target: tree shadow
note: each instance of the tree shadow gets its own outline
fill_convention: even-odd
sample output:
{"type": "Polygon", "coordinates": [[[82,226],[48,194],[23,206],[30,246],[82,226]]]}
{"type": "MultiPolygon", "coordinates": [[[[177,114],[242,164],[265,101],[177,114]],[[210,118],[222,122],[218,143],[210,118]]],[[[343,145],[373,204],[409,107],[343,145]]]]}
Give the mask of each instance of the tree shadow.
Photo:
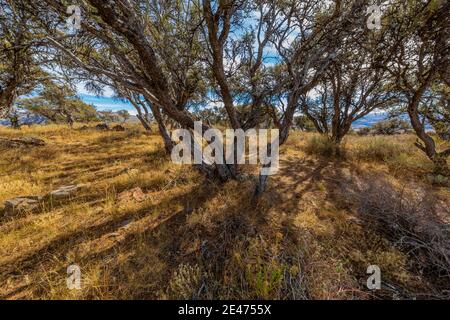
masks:
{"type": "MultiPolygon", "coordinates": [[[[100,265],[102,275],[108,276],[108,281],[103,290],[106,297],[130,299],[156,299],[167,297],[170,288],[174,281],[180,285],[177,298],[209,299],[214,298],[261,298],[262,294],[254,289],[249,282],[270,267],[273,260],[288,266],[301,245],[291,230],[297,230],[294,225],[294,213],[301,213],[304,197],[308,192],[320,191],[325,201],[332,203],[337,210],[345,211],[352,219],[340,223],[335,234],[326,239],[334,244],[334,253],[345,261],[360,285],[360,290],[365,292],[367,261],[372,258],[367,252],[390,253],[398,241],[386,235],[385,230],[367,217],[361,208],[373,181],[380,180],[388,191],[390,183],[379,174],[362,172],[352,164],[338,159],[332,161],[326,159],[294,158],[283,160],[279,175],[271,177],[268,188],[261,203],[255,206],[252,200],[253,183],[249,181],[240,184],[218,185],[211,181],[203,180],[181,194],[170,198],[167,202],[181,206],[181,210],[166,209],[156,204],[126,214],[55,239],[37,251],[0,266],[0,274],[3,279],[12,275],[43,274],[45,270],[51,270],[50,282],[65,287],[66,267],[73,263],[83,266],[100,265]],[[286,214],[287,218],[275,226],[270,215],[273,208],[286,214]],[[261,243],[269,243],[260,247],[255,258],[242,261],[241,255],[246,255],[261,243]],[[352,249],[368,256],[363,259],[354,259],[348,254],[352,249]],[[272,244],[281,246],[280,252],[271,252],[272,244]],[[183,266],[192,266],[190,273],[184,275],[183,266]],[[72,250],[87,244],[84,250],[72,250]],[[187,296],[182,296],[183,289],[189,291],[187,296]],[[281,245],[278,239],[281,232],[281,245]]],[[[382,270],[383,290],[369,295],[376,298],[409,297],[418,296],[419,290],[429,290],[423,297],[433,297],[432,290],[421,282],[416,288],[400,280],[394,272],[382,270]]],[[[37,296],[44,296],[49,292],[51,285],[47,280],[34,278],[31,288],[37,296]]],[[[86,288],[82,298],[86,299],[99,297],[96,289],[86,288]]],[[[19,293],[18,289],[3,294],[1,298],[8,298],[19,293]]],[[[421,277],[420,271],[412,268],[408,271],[415,277],[421,277]]],[[[303,288],[303,297],[309,297],[308,288],[303,288]]],[[[280,297],[290,296],[284,292],[280,297]]]]}
{"type": "MultiPolygon", "coordinates": [[[[184,219],[187,214],[199,206],[204,202],[213,197],[217,188],[213,188],[208,181],[202,181],[196,185],[191,189],[186,191],[181,194],[166,200],[169,203],[182,205],[185,209],[175,212],[170,211],[164,212],[156,212],[159,208],[159,202],[135,211],[131,211],[119,217],[97,224],[76,231],[59,237],[51,241],[39,249],[30,254],[16,258],[0,265],[0,277],[5,280],[12,276],[30,275],[39,270],[52,270],[55,261],[62,261],[66,260],[69,253],[76,247],[88,242],[102,239],[120,230],[132,221],[137,221],[147,219],[148,225],[141,231],[127,234],[126,232],[124,242],[117,243],[104,252],[101,251],[81,257],[79,262],[95,259],[102,259],[103,256],[107,256],[110,252],[120,250],[122,246],[126,247],[132,239],[135,239],[140,233],[151,232],[152,229],[158,230],[162,225],[167,224],[171,225],[177,221],[184,219]]],[[[8,292],[1,295],[5,299],[18,292],[8,292]]],[[[61,275],[65,275],[65,269],[60,269],[57,273],[61,275]]]]}
{"type": "MultiPolygon", "coordinates": [[[[349,243],[349,248],[354,248],[370,259],[378,261],[382,270],[382,289],[372,293],[373,297],[387,299],[436,298],[441,299],[447,296],[446,290],[450,287],[450,265],[445,253],[449,250],[448,241],[450,234],[449,224],[440,218],[449,214],[444,204],[438,207],[437,203],[446,201],[433,188],[408,185],[405,181],[402,186],[392,183],[392,177],[380,172],[361,172],[355,167],[350,167],[345,163],[333,163],[333,170],[328,171],[323,181],[326,187],[326,199],[334,204],[336,208],[351,213],[353,217],[349,222],[358,226],[361,230],[362,242],[355,239],[349,243]],[[386,257],[395,254],[396,249],[408,259],[395,267],[395,263],[386,257]],[[394,268],[405,268],[404,272],[394,268]]],[[[366,285],[368,261],[364,259],[354,259],[349,259],[363,289],[366,285]]]]}

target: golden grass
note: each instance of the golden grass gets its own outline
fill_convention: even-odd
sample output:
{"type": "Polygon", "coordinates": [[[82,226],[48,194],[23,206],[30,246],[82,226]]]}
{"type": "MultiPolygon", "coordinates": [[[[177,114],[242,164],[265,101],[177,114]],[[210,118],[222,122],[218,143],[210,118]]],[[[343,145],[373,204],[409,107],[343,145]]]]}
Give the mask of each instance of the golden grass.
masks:
{"type": "Polygon", "coordinates": [[[47,205],[37,212],[0,219],[0,297],[8,299],[156,299],[179,298],[244,299],[335,299],[370,298],[374,296],[392,297],[399,293],[394,290],[374,293],[365,289],[366,269],[371,263],[381,266],[384,280],[404,294],[428,291],[428,280],[410,268],[408,256],[371,226],[364,224],[357,210],[361,186],[377,179],[397,188],[405,188],[405,178],[397,176],[398,169],[408,173],[408,188],[425,188],[442,208],[448,205],[449,189],[432,187],[420,175],[428,169],[420,155],[409,147],[411,137],[387,138],[409,158],[404,162],[397,160],[396,155],[372,156],[373,149],[388,142],[350,136],[346,142],[346,158],[329,160],[325,157],[305,154],[304,149],[307,139],[303,133],[294,132],[282,150],[281,169],[278,175],[271,177],[268,189],[256,206],[251,201],[253,181],[230,181],[224,185],[206,180],[190,167],[175,165],[164,155],[162,141],[157,135],[147,135],[137,127],[128,128],[125,132],[82,131],[57,125],[25,127],[19,131],[0,127],[0,136],[34,135],[46,140],[47,146],[20,150],[1,150],[0,167],[0,201],[23,195],[43,194],[65,184],[85,183],[87,187],[81,194],[62,205],[47,205]],[[82,290],[69,290],[66,285],[66,268],[73,263],[79,265],[82,273],[82,290]],[[117,194],[139,186],[147,196],[144,201],[120,201],[117,194]]]}

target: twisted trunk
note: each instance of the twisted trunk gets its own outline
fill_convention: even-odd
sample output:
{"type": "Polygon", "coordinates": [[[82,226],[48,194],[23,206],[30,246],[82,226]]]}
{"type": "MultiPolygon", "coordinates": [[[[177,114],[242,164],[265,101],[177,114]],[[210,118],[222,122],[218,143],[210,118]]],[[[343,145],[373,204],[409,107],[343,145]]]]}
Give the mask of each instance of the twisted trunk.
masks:
{"type": "Polygon", "coordinates": [[[6,118],[7,116],[10,112],[14,103],[16,93],[15,92],[15,86],[11,84],[7,86],[5,90],[0,90],[0,118],[6,118]]]}
{"type": "Polygon", "coordinates": [[[163,140],[166,152],[166,153],[170,155],[174,146],[174,143],[171,138],[170,134],[165,125],[160,111],[159,107],[152,103],[149,103],[150,106],[155,119],[158,125],[158,128],[161,136],[163,140]]]}
{"type": "Polygon", "coordinates": [[[444,151],[439,153],[436,149],[436,144],[433,138],[426,132],[425,127],[425,122],[420,120],[419,112],[418,108],[420,103],[420,99],[428,86],[428,82],[425,82],[415,93],[410,100],[407,109],[411,124],[416,134],[419,139],[415,144],[418,148],[424,152],[427,156],[434,164],[435,169],[435,173],[440,174],[447,176],[449,175],[449,169],[447,163],[447,158],[450,153],[450,148],[444,151]]]}

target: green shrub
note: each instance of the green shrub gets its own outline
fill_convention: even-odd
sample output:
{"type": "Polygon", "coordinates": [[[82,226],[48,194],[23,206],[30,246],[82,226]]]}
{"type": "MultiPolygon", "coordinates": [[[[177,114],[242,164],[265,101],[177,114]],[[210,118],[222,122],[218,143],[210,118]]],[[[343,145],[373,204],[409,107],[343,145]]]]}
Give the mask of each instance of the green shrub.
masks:
{"type": "Polygon", "coordinates": [[[382,137],[366,137],[368,138],[363,138],[358,142],[353,151],[353,155],[358,159],[362,160],[375,161],[381,161],[385,162],[389,161],[393,159],[403,152],[408,153],[409,151],[403,145],[396,143],[389,139],[382,137]]]}
{"type": "Polygon", "coordinates": [[[410,127],[409,123],[401,119],[393,118],[395,119],[392,119],[381,121],[377,123],[373,126],[371,130],[373,134],[386,135],[391,135],[400,133],[408,131],[410,127]]]}
{"type": "Polygon", "coordinates": [[[433,163],[427,159],[424,155],[419,154],[414,156],[409,153],[402,152],[397,155],[393,158],[387,161],[389,165],[392,169],[397,170],[406,170],[410,172],[428,172],[433,170],[433,163]]]}
{"type": "Polygon", "coordinates": [[[306,142],[305,151],[307,154],[324,156],[327,157],[331,157],[342,156],[344,153],[344,146],[335,142],[331,140],[325,135],[314,135],[307,138],[306,142]]]}
{"type": "Polygon", "coordinates": [[[446,187],[450,187],[450,180],[449,178],[442,175],[440,175],[430,174],[426,176],[427,181],[432,184],[438,186],[446,187]]]}
{"type": "Polygon", "coordinates": [[[361,136],[366,136],[370,134],[371,133],[371,129],[368,127],[364,127],[360,129],[357,132],[358,135],[361,136]]]}
{"type": "Polygon", "coordinates": [[[356,151],[357,158],[367,160],[382,161],[386,161],[390,159],[394,158],[397,153],[397,150],[395,145],[386,142],[381,139],[377,138],[376,139],[370,140],[368,144],[359,145],[356,151]]]}

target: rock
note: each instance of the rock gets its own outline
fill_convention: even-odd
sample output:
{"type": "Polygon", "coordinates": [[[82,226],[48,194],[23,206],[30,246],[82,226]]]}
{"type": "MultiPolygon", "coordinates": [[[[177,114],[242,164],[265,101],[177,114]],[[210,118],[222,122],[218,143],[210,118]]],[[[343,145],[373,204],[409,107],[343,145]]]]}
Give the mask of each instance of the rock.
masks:
{"type": "Polygon", "coordinates": [[[112,130],[115,131],[125,131],[125,128],[124,127],[120,125],[117,125],[113,127],[112,130]]]}
{"type": "Polygon", "coordinates": [[[12,139],[2,138],[0,136],[0,144],[10,148],[15,148],[25,146],[42,146],[46,145],[45,141],[36,137],[29,136],[25,137],[12,139]]]}
{"type": "Polygon", "coordinates": [[[78,129],[81,131],[84,131],[89,130],[89,127],[85,125],[84,125],[78,129]]]}
{"type": "Polygon", "coordinates": [[[25,197],[20,197],[11,199],[4,202],[4,211],[7,216],[15,215],[16,214],[26,212],[30,212],[38,208],[42,199],[42,197],[38,196],[23,196],[25,197]]]}
{"type": "Polygon", "coordinates": [[[53,200],[59,200],[69,198],[77,193],[77,192],[84,186],[80,184],[78,185],[70,185],[61,187],[51,192],[45,197],[50,198],[53,200]]]}
{"type": "Polygon", "coordinates": [[[143,201],[147,198],[146,194],[144,194],[141,188],[137,187],[136,188],[122,192],[118,195],[118,200],[124,202],[128,202],[134,200],[138,202],[142,202],[143,201]]]}
{"type": "Polygon", "coordinates": [[[36,137],[34,137],[28,136],[30,137],[25,137],[21,139],[17,139],[19,143],[22,143],[26,145],[38,146],[42,146],[46,145],[45,141],[36,137]]]}
{"type": "Polygon", "coordinates": [[[109,130],[109,126],[107,124],[103,123],[104,124],[99,124],[95,126],[95,129],[100,130],[109,130]]]}
{"type": "Polygon", "coordinates": [[[120,224],[120,229],[128,229],[134,221],[133,219],[128,219],[126,220],[121,223],[120,224]]]}

